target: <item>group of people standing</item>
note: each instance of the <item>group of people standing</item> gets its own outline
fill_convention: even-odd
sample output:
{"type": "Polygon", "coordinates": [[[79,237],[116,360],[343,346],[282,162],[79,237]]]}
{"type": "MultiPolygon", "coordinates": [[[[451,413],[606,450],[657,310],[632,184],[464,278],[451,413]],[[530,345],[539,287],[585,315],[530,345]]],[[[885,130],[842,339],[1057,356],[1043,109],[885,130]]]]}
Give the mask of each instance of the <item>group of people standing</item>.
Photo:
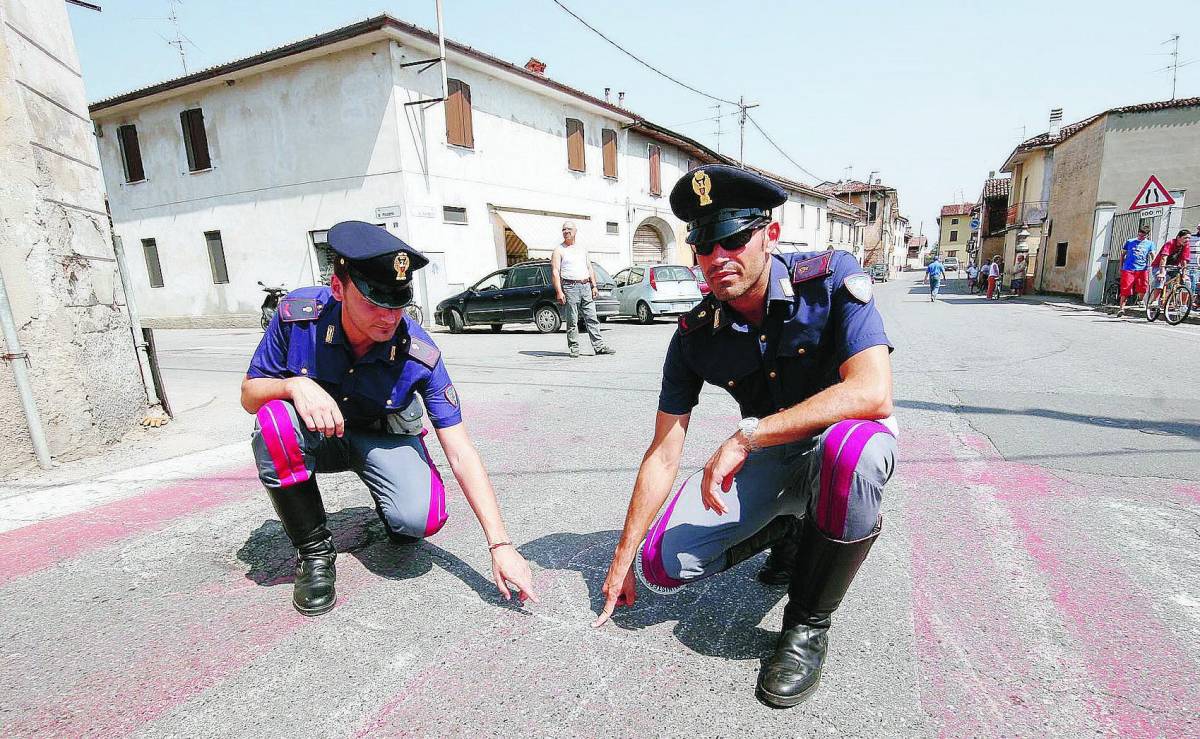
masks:
{"type": "Polygon", "coordinates": [[[1122,259],[1120,275],[1118,317],[1124,317],[1127,300],[1134,295],[1145,295],[1152,289],[1156,290],[1162,287],[1173,273],[1186,270],[1184,277],[1192,298],[1193,306],[1200,308],[1200,302],[1196,298],[1197,288],[1200,281],[1200,224],[1194,233],[1185,228],[1178,231],[1175,237],[1163,244],[1161,250],[1149,237],[1149,226],[1141,225],[1137,237],[1127,240],[1122,248],[1122,259]]]}
{"type": "MultiPolygon", "coordinates": [[[[1002,288],[1002,275],[1009,274],[1010,295],[1017,296],[1025,294],[1026,277],[1028,265],[1025,254],[1018,254],[1010,271],[1005,271],[1002,259],[998,254],[980,268],[976,267],[974,263],[969,264],[966,271],[969,292],[973,294],[977,289],[981,292],[986,292],[987,299],[999,299],[1002,288]]],[[[933,260],[926,268],[926,275],[930,288],[930,298],[931,302],[937,299],[946,271],[939,256],[935,256],[933,260]]]]}

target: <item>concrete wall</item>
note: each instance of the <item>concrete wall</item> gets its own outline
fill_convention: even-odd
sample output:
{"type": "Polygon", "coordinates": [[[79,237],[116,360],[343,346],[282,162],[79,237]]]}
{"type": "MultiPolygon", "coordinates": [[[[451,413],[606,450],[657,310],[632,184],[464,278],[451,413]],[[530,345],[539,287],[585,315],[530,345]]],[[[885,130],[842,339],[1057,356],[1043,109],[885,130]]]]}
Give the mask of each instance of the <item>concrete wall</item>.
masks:
{"type": "Polygon", "coordinates": [[[1101,118],[1054,148],[1047,224],[1037,235],[1045,247],[1037,268],[1037,288],[1049,292],[1082,295],[1087,279],[1098,184],[1104,155],[1104,122],[1101,118]],[[1055,266],[1057,243],[1068,243],[1066,266],[1055,266]]]}
{"type": "MultiPolygon", "coordinates": [[[[0,183],[0,270],[12,303],[22,348],[29,354],[32,387],[52,455],[62,458],[84,455],[96,447],[122,437],[145,408],[145,399],[110,237],[99,171],[76,50],[63,3],[35,0],[0,0],[0,157],[4,171],[0,183]]],[[[32,449],[9,365],[0,362],[0,410],[8,421],[0,429],[0,471],[31,462],[32,449]]]]}
{"type": "Polygon", "coordinates": [[[1155,175],[1170,190],[1187,190],[1189,202],[1194,203],[1200,198],[1200,107],[1108,115],[1103,145],[1103,165],[1100,172],[1097,200],[1115,203],[1119,212],[1125,212],[1150,175],[1155,175]]]}

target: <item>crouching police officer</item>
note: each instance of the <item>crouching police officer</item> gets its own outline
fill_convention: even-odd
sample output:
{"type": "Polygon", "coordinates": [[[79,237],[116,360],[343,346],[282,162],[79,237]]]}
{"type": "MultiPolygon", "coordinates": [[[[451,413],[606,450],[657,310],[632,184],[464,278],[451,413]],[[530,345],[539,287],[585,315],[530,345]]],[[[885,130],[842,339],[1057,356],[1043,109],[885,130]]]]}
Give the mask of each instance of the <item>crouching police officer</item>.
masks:
{"type": "Polygon", "coordinates": [[[617,605],[631,605],[636,597],[634,574],[650,589],[664,593],[718,573],[774,545],[763,580],[786,577],[790,582],[782,629],[775,651],[759,675],[757,696],[776,707],[796,705],[815,690],[825,660],[831,619],[881,529],[881,490],[893,473],[896,445],[892,409],[889,342],[871,295],[871,283],[850,254],[836,251],[779,256],[771,253],[781,231],[770,210],[785,203],[787,193],[763,177],[732,167],[711,164],[692,171],[676,184],[669,199],[675,215],[688,223],[689,237],[712,294],[681,319],[666,355],[654,437],[640,467],[622,533],[604,584],[605,606],[593,625],[605,623],[617,605]],[[677,472],[692,409],[705,381],[726,389],[738,402],[743,420],[702,469],[686,480],[651,529],[652,518],[666,500],[677,472]]]}
{"type": "Polygon", "coordinates": [[[299,553],[292,602],[300,613],[314,617],[335,607],[335,551],[314,473],[353,470],[365,482],[391,541],[407,544],[435,534],[447,520],[444,485],[425,445],[416,395],[421,397],[449,464],[483,529],[491,551],[493,579],[506,600],[513,585],[522,600],[535,598],[528,564],[510,543],[488,475],[462,423],[459,399],[433,340],[402,308],[412,298],[411,275],[429,262],[422,254],[378,226],[350,220],[330,228],[327,241],[337,255],[330,286],[301,288],[285,297],[254,354],[241,388],[241,404],[257,420],[252,442],[260,476],[285,531],[299,553]]]}

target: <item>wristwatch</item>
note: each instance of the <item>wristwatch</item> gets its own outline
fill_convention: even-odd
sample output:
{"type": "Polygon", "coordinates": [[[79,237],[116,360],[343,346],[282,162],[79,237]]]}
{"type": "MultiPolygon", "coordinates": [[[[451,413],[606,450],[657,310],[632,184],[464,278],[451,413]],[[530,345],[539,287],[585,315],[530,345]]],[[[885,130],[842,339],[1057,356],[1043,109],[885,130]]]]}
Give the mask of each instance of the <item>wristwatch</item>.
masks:
{"type": "Polygon", "coordinates": [[[738,430],[742,435],[745,441],[744,445],[748,451],[756,451],[762,447],[756,443],[755,435],[759,424],[759,419],[755,417],[748,417],[742,419],[738,424],[738,430]]]}

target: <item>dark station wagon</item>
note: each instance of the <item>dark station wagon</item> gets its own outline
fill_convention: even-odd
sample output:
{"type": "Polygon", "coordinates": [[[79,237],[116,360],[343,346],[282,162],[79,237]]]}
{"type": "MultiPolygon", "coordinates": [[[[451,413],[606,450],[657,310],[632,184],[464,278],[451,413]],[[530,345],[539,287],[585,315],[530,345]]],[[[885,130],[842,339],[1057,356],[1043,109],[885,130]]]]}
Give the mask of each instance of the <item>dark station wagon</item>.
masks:
{"type": "MultiPolygon", "coordinates": [[[[470,326],[486,325],[498,333],[505,324],[533,323],[540,333],[551,333],[560,330],[567,308],[557,303],[552,281],[550,261],[546,258],[524,262],[489,274],[466,290],[441,301],[437,306],[434,316],[436,324],[448,327],[452,333],[457,333],[470,326]]],[[[602,321],[618,313],[618,302],[612,298],[613,278],[599,265],[593,261],[592,265],[598,284],[599,296],[595,302],[597,315],[602,321]]]]}

